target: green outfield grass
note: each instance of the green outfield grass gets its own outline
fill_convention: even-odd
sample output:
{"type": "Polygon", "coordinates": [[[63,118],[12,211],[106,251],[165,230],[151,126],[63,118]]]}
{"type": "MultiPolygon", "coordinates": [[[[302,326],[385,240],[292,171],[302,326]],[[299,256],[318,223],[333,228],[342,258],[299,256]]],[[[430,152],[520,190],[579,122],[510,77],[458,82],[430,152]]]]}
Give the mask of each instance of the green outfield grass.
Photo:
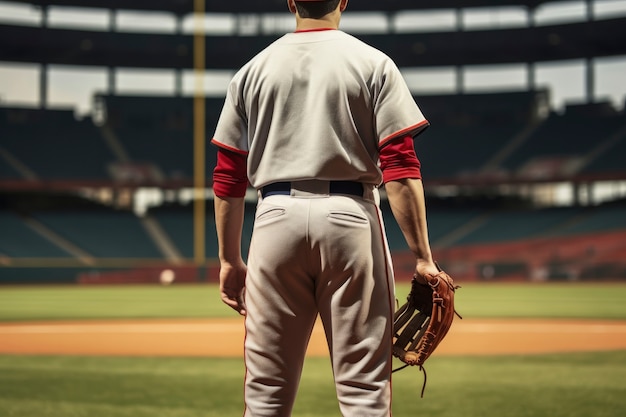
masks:
{"type": "MultiPolygon", "coordinates": [[[[243,407],[242,394],[243,365],[240,359],[179,358],[113,358],[0,356],[0,415],[16,417],[44,416],[49,417],[216,417],[241,416],[243,407]]],[[[394,416],[483,417],[619,417],[626,415],[626,352],[608,352],[599,354],[577,354],[486,357],[451,357],[431,358],[428,367],[428,383],[424,399],[419,397],[422,381],[421,374],[415,369],[407,369],[395,374],[393,389],[394,416]]],[[[334,393],[328,360],[324,358],[308,358],[293,417],[340,417],[334,393]]]]}
{"type": "MultiPolygon", "coordinates": [[[[92,319],[233,317],[235,313],[220,302],[217,285],[203,285],[143,286],[105,286],[0,287],[0,321],[35,320],[73,320],[92,319]]],[[[626,319],[626,284],[489,284],[467,283],[456,294],[457,310],[466,317],[566,318],[611,319],[626,319]]],[[[403,299],[408,292],[408,284],[402,283],[397,286],[398,298],[403,299]]]]}
{"type": "Polygon", "coordinates": [[[222,317],[232,316],[234,312],[221,303],[217,285],[174,285],[170,286],[148,285],[121,285],[119,286],[61,286],[39,287],[0,287],[0,321],[31,320],[64,320],[154,318],[181,318],[222,317]]]}

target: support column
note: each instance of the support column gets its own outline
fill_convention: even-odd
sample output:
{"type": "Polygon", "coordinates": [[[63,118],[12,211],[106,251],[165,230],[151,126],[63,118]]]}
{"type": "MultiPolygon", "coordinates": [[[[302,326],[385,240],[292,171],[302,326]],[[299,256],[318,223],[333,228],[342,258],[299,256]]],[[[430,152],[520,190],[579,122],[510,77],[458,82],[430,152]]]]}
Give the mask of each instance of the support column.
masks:
{"type": "MultiPolygon", "coordinates": [[[[48,100],[48,63],[45,62],[41,64],[39,76],[39,107],[43,109],[47,108],[48,100]]],[[[45,33],[49,25],[49,10],[48,6],[42,6],[42,27],[45,33]]]]}
{"type": "Polygon", "coordinates": [[[592,0],[586,0],[585,3],[586,11],[585,9],[586,19],[589,22],[594,20],[595,17],[594,16],[593,4],[592,0]]]}
{"type": "Polygon", "coordinates": [[[464,93],[465,88],[464,83],[464,67],[462,66],[456,66],[455,69],[455,84],[456,94],[460,94],[464,93]]]}
{"type": "Polygon", "coordinates": [[[586,95],[586,102],[590,103],[594,102],[595,90],[595,71],[593,58],[587,58],[585,61],[586,81],[585,79],[586,95]]]}
{"type": "Polygon", "coordinates": [[[533,92],[536,88],[536,83],[535,68],[536,64],[533,62],[528,62],[526,66],[527,67],[526,72],[527,70],[527,89],[533,92]]]}
{"type": "MultiPolygon", "coordinates": [[[[174,95],[177,97],[182,97],[183,93],[183,71],[180,67],[174,70],[174,83],[175,81],[174,90],[174,95]]],[[[183,34],[183,17],[180,15],[175,15],[175,32],[178,37],[182,40],[183,34]]]]}
{"type": "MultiPolygon", "coordinates": [[[[455,79],[456,89],[456,93],[460,94],[464,93],[465,87],[464,67],[460,65],[455,67],[455,73],[456,81],[455,79]]],[[[463,23],[462,9],[458,8],[455,11],[455,25],[457,31],[463,31],[463,23]]]]}
{"type": "Polygon", "coordinates": [[[391,34],[396,33],[395,20],[395,13],[389,12],[387,14],[386,12],[387,29],[387,33],[391,34]]]}
{"type": "Polygon", "coordinates": [[[107,72],[107,91],[108,95],[112,95],[111,96],[116,94],[116,69],[113,67],[108,67],[107,72]]]}
{"type": "Polygon", "coordinates": [[[177,97],[182,97],[183,93],[183,70],[181,69],[175,69],[174,72],[174,83],[175,81],[174,90],[174,95],[177,97]]]}
{"type": "MultiPolygon", "coordinates": [[[[115,67],[107,67],[107,93],[112,96],[116,94],[116,72],[115,67]]],[[[117,14],[116,10],[112,9],[109,12],[109,23],[108,28],[110,32],[115,32],[117,28],[116,18],[117,14]]]]}
{"type": "Polygon", "coordinates": [[[48,63],[43,63],[40,68],[39,94],[39,108],[43,109],[47,108],[48,100],[48,95],[47,97],[48,89],[48,63]]]}

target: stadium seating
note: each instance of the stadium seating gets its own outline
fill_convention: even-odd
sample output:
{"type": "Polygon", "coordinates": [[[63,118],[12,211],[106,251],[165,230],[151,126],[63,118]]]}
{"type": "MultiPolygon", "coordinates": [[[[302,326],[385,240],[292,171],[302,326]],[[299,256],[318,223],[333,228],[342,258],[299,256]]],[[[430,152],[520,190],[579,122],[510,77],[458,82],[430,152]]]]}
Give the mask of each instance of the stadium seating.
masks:
{"type": "MultiPolygon", "coordinates": [[[[174,205],[167,205],[160,207],[154,208],[149,211],[148,215],[157,221],[183,257],[190,259],[194,258],[194,238],[193,207],[190,205],[186,206],[174,205]]],[[[206,250],[209,257],[217,257],[217,247],[215,223],[212,219],[213,213],[209,210],[206,217],[207,221],[205,234],[206,238],[206,250]]]]}
{"type": "MultiPolygon", "coordinates": [[[[12,164],[6,158],[8,157],[4,153],[0,158],[0,179],[13,180],[18,180],[22,178],[22,176],[16,167],[12,164]]],[[[4,151],[0,149],[0,154],[4,151]]]]}
{"type": "Polygon", "coordinates": [[[525,124],[513,124],[486,126],[456,126],[438,125],[434,121],[434,126],[416,140],[416,152],[422,164],[422,172],[425,179],[456,178],[462,178],[478,173],[491,158],[512,139],[525,128],[525,124]]]}
{"type": "Polygon", "coordinates": [[[68,240],[94,257],[103,258],[159,258],[163,256],[141,225],[137,217],[132,213],[125,211],[104,210],[92,211],[76,211],[69,209],[61,212],[53,211],[36,211],[31,214],[37,220],[60,236],[68,240]]]}
{"type": "MultiPolygon", "coordinates": [[[[520,147],[503,162],[503,168],[511,172],[527,176],[550,175],[570,175],[578,172],[580,166],[584,166],[586,158],[597,148],[620,132],[626,133],[626,118],[612,109],[602,112],[594,108],[606,109],[607,107],[603,102],[595,105],[573,106],[567,106],[564,115],[553,112],[520,147]]],[[[616,149],[612,149],[610,153],[599,155],[594,162],[595,171],[606,165],[607,169],[615,169],[615,162],[611,155],[616,149]]],[[[621,136],[621,143],[626,140],[621,136]]]]}
{"type": "MultiPolygon", "coordinates": [[[[101,101],[105,109],[107,124],[132,163],[137,164],[151,164],[158,169],[158,173],[162,180],[189,180],[193,178],[194,170],[194,160],[193,99],[187,97],[98,96],[97,100],[101,101]]],[[[207,98],[205,102],[206,111],[205,118],[206,139],[211,139],[224,100],[207,98]]],[[[206,170],[209,174],[216,161],[216,149],[206,141],[206,170]]],[[[210,180],[208,173],[206,178],[210,180]]]]}
{"type": "Polygon", "coordinates": [[[617,174],[623,172],[626,152],[626,138],[622,138],[619,143],[610,149],[610,151],[602,155],[602,157],[595,160],[584,168],[582,173],[587,174],[594,174],[615,173],[617,174]]]}
{"type": "MultiPolygon", "coordinates": [[[[545,120],[539,117],[537,106],[544,98],[541,92],[459,96],[427,96],[416,98],[433,126],[415,141],[425,181],[450,181],[454,184],[478,177],[488,168],[512,173],[533,167],[532,160],[577,162],[571,175],[607,175],[623,173],[626,147],[624,114],[603,105],[568,106],[564,114],[551,113],[545,120]],[[526,131],[531,132],[512,148],[510,143],[526,131]],[[494,166],[494,156],[507,152],[494,166]],[[474,100],[476,107],[468,106],[467,100],[474,100]]],[[[78,121],[70,110],[0,108],[0,181],[26,179],[31,172],[36,178],[89,181],[119,186],[110,167],[127,159],[130,164],[154,166],[164,181],[179,181],[188,185],[193,177],[193,102],[191,98],[159,97],[99,96],[106,113],[105,125],[97,125],[89,118],[78,121]]],[[[626,230],[626,206],[618,203],[596,207],[574,207],[535,209],[522,202],[501,200],[466,201],[462,198],[438,199],[431,196],[428,203],[429,237],[439,259],[467,279],[489,278],[514,277],[525,279],[535,276],[539,267],[521,254],[538,250],[548,270],[547,279],[576,276],[581,279],[604,277],[610,272],[621,278],[625,247],[610,234],[626,230]],[[593,263],[572,267],[572,263],[590,250],[595,254],[593,263]]],[[[152,283],[160,270],[158,265],[148,272],[116,272],[113,260],[167,262],[170,258],[146,227],[146,219],[158,226],[180,261],[189,262],[194,258],[193,207],[173,204],[150,208],[143,218],[128,209],[119,209],[70,201],[53,207],[28,199],[17,207],[6,202],[19,201],[25,197],[0,193],[0,240],[0,263],[16,260],[73,260],[78,266],[72,269],[55,268],[87,282],[140,282],[149,278],[152,283]],[[109,261],[94,268],[85,263],[84,258],[109,261]]],[[[398,259],[399,268],[411,268],[411,256],[402,262],[407,247],[386,200],[381,205],[390,247],[398,259]]],[[[30,278],[46,282],[50,277],[43,268],[0,268],[0,281],[30,278]]],[[[206,217],[206,258],[217,259],[217,242],[212,204],[208,201],[206,217]]],[[[206,99],[206,135],[209,140],[224,99],[206,99]]],[[[250,200],[246,206],[242,253],[246,257],[256,204],[250,200]]],[[[206,145],[206,177],[210,185],[210,171],[216,160],[216,148],[206,145]]],[[[198,273],[186,269],[185,278],[193,281],[198,273]]],[[[558,172],[569,165],[555,163],[558,172]]]]}
{"type": "Polygon", "coordinates": [[[456,244],[469,244],[504,241],[510,241],[533,238],[546,235],[559,228],[561,224],[565,223],[578,214],[580,209],[576,208],[554,208],[552,209],[534,210],[530,209],[518,210],[504,210],[489,213],[485,221],[470,233],[454,242],[456,244]]]}
{"type": "MultiPolygon", "coordinates": [[[[126,162],[132,165],[155,168],[152,180],[191,180],[193,176],[193,99],[187,97],[110,96],[97,97],[105,109],[107,126],[128,161],[123,161],[103,138],[103,132],[90,119],[76,120],[72,112],[63,110],[34,110],[0,108],[0,134],[3,140],[0,146],[38,176],[53,179],[111,179],[112,166],[126,162]]],[[[537,106],[544,98],[544,91],[537,92],[415,97],[432,126],[416,140],[416,150],[421,161],[424,178],[428,180],[469,178],[482,173],[495,156],[531,124],[539,121],[537,106]]],[[[595,106],[568,106],[564,114],[551,113],[525,140],[505,156],[500,165],[491,168],[499,172],[524,173],[534,176],[558,174],[620,172],[625,164],[621,155],[626,148],[626,117],[601,103],[595,106]],[[603,143],[612,140],[603,150],[603,143]]],[[[223,98],[206,98],[206,138],[210,139],[216,125],[223,98]]],[[[13,179],[24,176],[0,154],[0,179],[13,179]]],[[[210,172],[216,161],[216,148],[206,144],[206,177],[210,181],[210,172]]]]}
{"type": "Polygon", "coordinates": [[[540,108],[546,104],[547,92],[539,89],[538,91],[483,94],[445,95],[425,95],[414,98],[432,125],[416,140],[416,151],[422,163],[422,171],[425,179],[464,178],[480,173],[496,154],[528,126],[539,118],[540,108]]]}
{"type": "Polygon", "coordinates": [[[69,257],[70,254],[54,244],[38,233],[27,224],[22,217],[11,211],[5,210],[0,210],[0,257],[31,258],[35,257],[42,258],[58,258],[69,257]]]}
{"type": "Polygon", "coordinates": [[[563,235],[579,235],[589,233],[609,231],[620,230],[626,229],[626,205],[618,201],[617,203],[605,204],[598,208],[591,208],[585,209],[575,221],[560,230],[558,234],[563,235]]]}
{"type": "MultiPolygon", "coordinates": [[[[173,244],[179,251],[184,258],[190,259],[194,257],[194,225],[193,223],[194,211],[193,205],[167,204],[162,206],[153,208],[148,211],[147,215],[156,221],[168,236],[173,244]]],[[[218,255],[217,234],[215,225],[213,205],[212,202],[207,202],[206,215],[205,244],[206,256],[211,259],[216,259],[218,255]]],[[[249,240],[251,236],[256,203],[250,202],[246,204],[243,232],[244,236],[242,243],[242,256],[246,257],[249,246],[249,240]]]]}
{"type": "MultiPolygon", "coordinates": [[[[77,120],[71,110],[47,110],[12,108],[0,108],[0,146],[37,178],[75,180],[93,180],[110,179],[106,167],[116,159],[103,140],[98,129],[90,119],[77,120]]],[[[0,173],[14,179],[16,172],[14,168],[10,171],[5,168],[0,173]]],[[[0,160],[4,159],[2,166],[7,166],[6,158],[0,156],[0,160]]],[[[20,172],[19,178],[29,177],[20,172]]]]}

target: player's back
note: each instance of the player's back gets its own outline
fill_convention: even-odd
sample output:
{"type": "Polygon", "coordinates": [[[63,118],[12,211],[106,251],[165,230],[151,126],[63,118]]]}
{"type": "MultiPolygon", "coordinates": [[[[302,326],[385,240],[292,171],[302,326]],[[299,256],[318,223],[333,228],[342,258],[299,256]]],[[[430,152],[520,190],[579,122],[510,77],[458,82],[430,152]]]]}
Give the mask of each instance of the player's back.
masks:
{"type": "Polygon", "coordinates": [[[341,179],[373,183],[380,182],[380,175],[376,167],[378,143],[374,116],[377,94],[384,79],[382,75],[393,63],[387,56],[350,35],[338,30],[289,33],[276,41],[249,62],[233,79],[248,118],[248,136],[252,169],[251,183],[256,186],[283,179],[341,179]],[[276,177],[277,169],[281,174],[276,177]]]}

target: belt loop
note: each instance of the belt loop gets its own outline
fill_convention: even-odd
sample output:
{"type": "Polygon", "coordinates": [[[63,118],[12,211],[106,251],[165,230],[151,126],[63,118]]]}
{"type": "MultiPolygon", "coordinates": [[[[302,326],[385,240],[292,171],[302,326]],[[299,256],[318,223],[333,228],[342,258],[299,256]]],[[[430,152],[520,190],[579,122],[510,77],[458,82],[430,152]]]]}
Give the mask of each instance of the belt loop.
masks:
{"type": "Polygon", "coordinates": [[[376,187],[370,184],[363,184],[363,198],[366,200],[374,202],[378,205],[380,204],[380,195],[378,189],[378,187],[376,187]]]}

